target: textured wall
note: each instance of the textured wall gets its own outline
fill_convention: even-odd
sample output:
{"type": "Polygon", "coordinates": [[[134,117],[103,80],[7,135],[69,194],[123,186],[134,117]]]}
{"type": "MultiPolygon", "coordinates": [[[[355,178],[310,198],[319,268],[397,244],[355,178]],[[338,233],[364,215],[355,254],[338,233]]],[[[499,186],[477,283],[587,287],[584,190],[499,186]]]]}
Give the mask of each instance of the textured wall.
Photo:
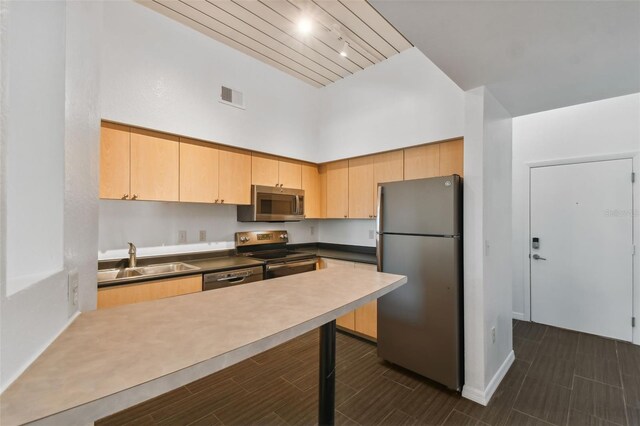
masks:
{"type": "Polygon", "coordinates": [[[105,24],[102,75],[102,118],[178,134],[305,160],[314,160],[313,149],[316,141],[317,89],[276,69],[139,4],[129,1],[105,2],[105,24]],[[218,102],[221,84],[243,92],[246,105],[245,111],[218,102]]]}

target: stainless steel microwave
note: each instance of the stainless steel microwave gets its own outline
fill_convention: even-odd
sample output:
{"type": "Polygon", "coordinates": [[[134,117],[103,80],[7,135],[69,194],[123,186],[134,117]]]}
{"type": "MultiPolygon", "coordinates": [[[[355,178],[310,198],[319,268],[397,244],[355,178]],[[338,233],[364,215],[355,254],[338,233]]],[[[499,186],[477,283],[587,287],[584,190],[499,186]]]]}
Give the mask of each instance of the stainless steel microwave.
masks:
{"type": "Polygon", "coordinates": [[[304,219],[304,190],[278,187],[256,185],[252,185],[251,194],[251,205],[242,205],[237,207],[237,220],[241,222],[268,222],[299,221],[304,219]]]}

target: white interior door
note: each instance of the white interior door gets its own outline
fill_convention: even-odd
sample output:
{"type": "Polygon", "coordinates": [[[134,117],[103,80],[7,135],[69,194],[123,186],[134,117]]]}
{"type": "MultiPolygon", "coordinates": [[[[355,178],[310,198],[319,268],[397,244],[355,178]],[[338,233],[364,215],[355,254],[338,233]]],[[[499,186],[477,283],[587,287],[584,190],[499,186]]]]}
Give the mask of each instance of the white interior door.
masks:
{"type": "Polygon", "coordinates": [[[530,228],[531,266],[531,319],[536,322],[628,341],[632,340],[633,278],[633,261],[632,159],[615,160],[531,168],[530,228]],[[539,238],[539,249],[533,248],[533,238],[539,238]]]}

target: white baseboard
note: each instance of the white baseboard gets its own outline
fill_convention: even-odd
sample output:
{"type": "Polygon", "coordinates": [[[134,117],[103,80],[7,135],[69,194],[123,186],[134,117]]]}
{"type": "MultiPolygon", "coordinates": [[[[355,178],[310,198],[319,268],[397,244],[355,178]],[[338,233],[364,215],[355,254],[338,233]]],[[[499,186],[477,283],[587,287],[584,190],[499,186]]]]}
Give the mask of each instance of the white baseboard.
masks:
{"type": "Polygon", "coordinates": [[[512,349],[502,364],[489,383],[485,390],[481,390],[465,385],[463,387],[462,396],[479,404],[486,406],[495,392],[498,386],[504,378],[515,359],[515,355],[512,349]]]}
{"type": "Polygon", "coordinates": [[[518,320],[525,321],[524,317],[524,313],[514,312],[512,312],[512,318],[518,320]]]}

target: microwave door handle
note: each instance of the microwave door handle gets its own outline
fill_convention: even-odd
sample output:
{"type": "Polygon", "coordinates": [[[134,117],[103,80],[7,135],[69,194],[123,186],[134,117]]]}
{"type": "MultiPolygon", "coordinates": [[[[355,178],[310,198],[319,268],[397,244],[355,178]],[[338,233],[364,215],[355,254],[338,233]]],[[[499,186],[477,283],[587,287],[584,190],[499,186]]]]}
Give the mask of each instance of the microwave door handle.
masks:
{"type": "Polygon", "coordinates": [[[299,195],[295,195],[295,214],[299,215],[300,213],[300,202],[299,195]]]}

